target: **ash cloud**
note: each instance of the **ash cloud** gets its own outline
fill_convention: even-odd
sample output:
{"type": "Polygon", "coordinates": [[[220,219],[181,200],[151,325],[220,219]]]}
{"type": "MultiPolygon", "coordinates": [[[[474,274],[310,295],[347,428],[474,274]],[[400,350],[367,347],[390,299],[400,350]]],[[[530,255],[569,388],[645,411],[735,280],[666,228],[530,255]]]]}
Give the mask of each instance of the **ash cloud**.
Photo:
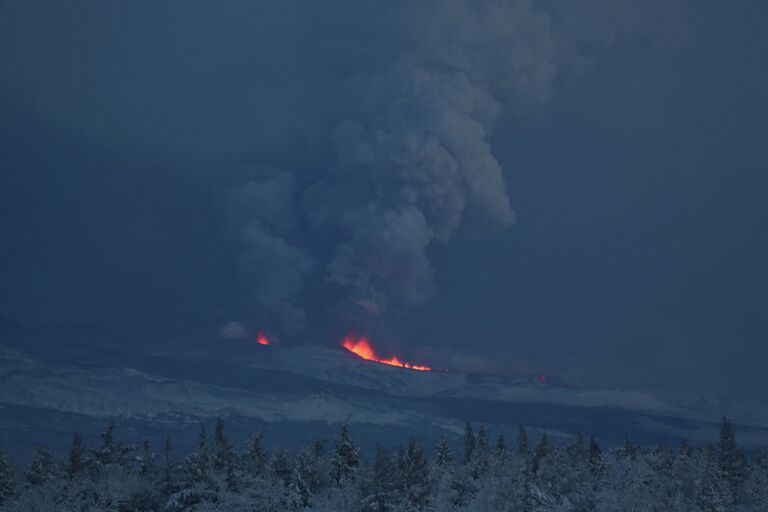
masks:
{"type": "MultiPolygon", "coordinates": [[[[262,307],[290,311],[288,318],[304,320],[304,312],[298,305],[303,282],[313,271],[321,274],[325,286],[341,289],[343,297],[338,311],[353,318],[400,312],[425,304],[437,289],[427,252],[432,243],[447,243],[460,225],[503,230],[515,222],[502,170],[488,143],[499,117],[522,107],[541,106],[550,99],[559,72],[581,71],[594,55],[578,54],[578,43],[588,39],[593,54],[599,54],[620,35],[658,34],[656,14],[666,20],[670,11],[680,10],[679,4],[670,2],[616,6],[608,2],[590,2],[585,12],[556,3],[521,1],[457,1],[361,4],[352,9],[364,19],[375,21],[341,29],[346,43],[363,49],[352,60],[363,55],[371,59],[352,69],[352,76],[334,83],[347,92],[329,136],[333,156],[322,169],[314,169],[296,190],[298,179],[285,170],[266,181],[250,181],[232,193],[233,209],[241,212],[243,250],[238,261],[262,307]],[[283,238],[284,222],[293,225],[298,218],[310,239],[320,238],[335,247],[329,254],[313,257],[313,247],[296,239],[295,245],[283,238]],[[588,13],[601,15],[602,23],[590,30],[588,13]]],[[[296,320],[288,328],[300,329],[303,322],[296,320]]]]}
{"type": "Polygon", "coordinates": [[[9,65],[0,70],[0,88],[68,129],[104,143],[199,160],[198,172],[225,181],[223,223],[237,249],[236,264],[250,300],[242,321],[279,322],[287,332],[299,332],[318,308],[307,301],[339,300],[334,312],[358,318],[408,310],[427,303],[438,289],[428,255],[431,245],[448,243],[458,229],[506,229],[516,221],[503,172],[489,142],[498,121],[523,109],[542,107],[553,97],[559,84],[585,73],[614,42],[638,37],[673,41],[679,32],[681,1],[590,0],[584,3],[537,0],[349,1],[236,0],[215,6],[200,1],[71,3],[64,7],[52,1],[26,2],[16,0],[5,4],[0,30],[14,44],[0,45],[0,58],[9,65]],[[307,286],[329,290],[307,298],[307,286]],[[246,172],[233,169],[243,162],[258,166],[246,172]]]}

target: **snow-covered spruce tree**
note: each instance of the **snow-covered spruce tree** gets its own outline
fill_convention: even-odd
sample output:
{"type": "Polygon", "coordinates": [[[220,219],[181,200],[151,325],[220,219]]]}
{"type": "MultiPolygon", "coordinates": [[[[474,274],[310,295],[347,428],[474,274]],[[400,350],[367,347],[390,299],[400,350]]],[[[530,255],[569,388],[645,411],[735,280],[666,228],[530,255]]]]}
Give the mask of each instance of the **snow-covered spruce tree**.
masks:
{"type": "Polygon", "coordinates": [[[292,461],[290,455],[285,450],[277,449],[272,456],[269,465],[269,473],[271,478],[287,489],[290,484],[293,470],[292,461]]]}
{"type": "Polygon", "coordinates": [[[162,466],[159,471],[159,480],[157,484],[159,492],[165,496],[169,496],[181,490],[183,481],[185,474],[184,468],[177,463],[174,452],[172,441],[170,436],[166,436],[163,448],[163,457],[162,466]]]}
{"type": "Polygon", "coordinates": [[[68,451],[64,466],[66,474],[71,478],[73,478],[82,473],[87,467],[90,461],[88,459],[79,433],[75,432],[72,443],[68,451]]]}
{"type": "Polygon", "coordinates": [[[388,512],[394,510],[396,503],[400,502],[401,491],[398,487],[398,478],[396,465],[387,449],[379,447],[377,451],[372,465],[361,485],[361,510],[365,512],[388,512]]]}
{"type": "Polygon", "coordinates": [[[38,446],[35,450],[31,464],[25,473],[26,480],[32,485],[38,486],[44,484],[50,480],[59,477],[59,472],[54,457],[46,447],[38,446]]]}
{"type": "Polygon", "coordinates": [[[747,471],[747,462],[743,449],[737,445],[734,429],[728,419],[724,417],[721,426],[719,444],[717,452],[721,471],[724,478],[729,485],[735,504],[740,501],[742,487],[748,476],[747,471]]]}
{"type": "Polygon", "coordinates": [[[336,443],[334,451],[331,460],[331,466],[332,476],[335,484],[340,487],[345,481],[354,481],[358,472],[360,465],[359,449],[354,445],[350,435],[348,422],[345,422],[341,428],[340,436],[336,443]]]}
{"type": "Polygon", "coordinates": [[[310,446],[303,448],[296,458],[293,469],[290,485],[291,501],[294,507],[300,509],[311,507],[315,496],[328,487],[329,483],[328,465],[324,455],[324,449],[322,441],[315,441],[310,446]]]}
{"type": "Polygon", "coordinates": [[[603,459],[603,473],[600,480],[600,489],[597,498],[596,512],[613,512],[619,510],[625,512],[641,512],[657,510],[671,510],[665,502],[667,495],[658,474],[654,470],[647,457],[630,456],[624,447],[606,454],[603,459]]]}
{"type": "Polygon", "coordinates": [[[764,504],[768,503],[768,448],[761,448],[756,451],[750,469],[749,476],[744,485],[743,490],[743,503],[749,507],[755,509],[764,504]]]}
{"type": "Polygon", "coordinates": [[[16,479],[16,471],[9,459],[1,449],[0,452],[0,506],[11,498],[15,492],[17,486],[16,479]]]}
{"type": "Polygon", "coordinates": [[[246,451],[240,456],[242,468],[250,477],[263,476],[266,467],[269,460],[269,454],[264,450],[262,442],[264,436],[260,432],[251,436],[247,442],[246,447],[246,451]]]}
{"type": "Polygon", "coordinates": [[[133,447],[120,444],[115,442],[114,437],[114,425],[110,423],[105,430],[100,433],[101,442],[100,447],[93,452],[93,461],[98,465],[102,466],[115,464],[124,466],[129,464],[131,454],[133,450],[133,447]]]}
{"type": "MultiPolygon", "coordinates": [[[[683,442],[678,450],[672,454],[671,468],[661,476],[659,484],[663,489],[667,497],[666,502],[670,510],[688,512],[693,512],[699,510],[700,495],[704,472],[704,452],[700,449],[690,447],[687,443],[683,442]]],[[[650,453],[646,450],[640,450],[640,458],[650,459],[651,467],[659,467],[663,465],[655,460],[659,455],[659,450],[654,450],[650,453]]]]}
{"type": "Polygon", "coordinates": [[[577,489],[577,485],[573,478],[572,468],[567,449],[551,445],[547,439],[546,449],[538,443],[529,470],[532,474],[527,486],[530,492],[526,499],[535,500],[536,505],[541,505],[545,500],[547,503],[554,502],[558,499],[575,499],[580,500],[580,495],[577,489]]]}
{"type": "Polygon", "coordinates": [[[491,463],[491,454],[489,449],[487,432],[483,426],[481,426],[478,431],[474,450],[472,452],[468,465],[470,468],[470,475],[476,480],[484,478],[490,469],[491,463]]]}
{"type": "Polygon", "coordinates": [[[590,437],[588,449],[588,461],[590,466],[595,474],[599,475],[603,468],[602,451],[593,435],[591,433],[590,437]]]}
{"type": "Polygon", "coordinates": [[[148,510],[160,506],[164,498],[154,486],[147,484],[154,479],[152,454],[148,442],[145,443],[143,454],[137,457],[131,457],[134,448],[116,441],[114,435],[114,425],[110,424],[100,435],[100,447],[94,450],[88,480],[83,484],[92,486],[92,495],[90,501],[97,510],[114,510],[119,511],[148,510]]]}
{"type": "MultiPolygon", "coordinates": [[[[80,506],[88,510],[103,510],[120,512],[152,510],[161,504],[161,500],[156,491],[140,473],[133,468],[114,463],[112,464],[95,466],[91,475],[87,482],[90,486],[91,494],[80,494],[80,506]]],[[[79,510],[79,507],[71,507],[72,510],[79,510]]]]}
{"type": "Polygon", "coordinates": [[[456,510],[460,503],[464,503],[469,490],[468,479],[463,478],[464,467],[456,465],[448,441],[444,439],[437,444],[435,457],[430,468],[430,476],[433,488],[432,509],[438,511],[447,511],[456,510]]]}
{"type": "Polygon", "coordinates": [[[517,448],[517,455],[520,457],[527,457],[529,452],[528,440],[526,431],[521,425],[518,429],[518,433],[516,442],[517,448]]]}
{"type": "Polygon", "coordinates": [[[188,480],[194,482],[203,482],[208,481],[209,477],[208,473],[210,466],[210,455],[205,428],[202,426],[198,436],[196,450],[185,460],[185,469],[188,480]]]}
{"type": "Polygon", "coordinates": [[[446,439],[442,439],[438,444],[436,448],[435,457],[435,465],[438,467],[446,467],[454,465],[454,461],[451,449],[446,439]]]}
{"type": "Polygon", "coordinates": [[[463,462],[466,466],[470,462],[476,446],[476,440],[471,424],[467,421],[465,426],[464,443],[464,451],[463,462]]]}
{"type": "Polygon", "coordinates": [[[150,480],[154,480],[156,475],[157,467],[155,460],[155,455],[151,449],[150,442],[147,438],[143,444],[141,453],[137,459],[140,474],[150,480]]]}
{"type": "Polygon", "coordinates": [[[704,452],[703,469],[702,479],[700,483],[700,489],[697,506],[703,512],[729,512],[733,510],[733,506],[735,501],[730,483],[728,481],[722,467],[718,450],[711,447],[707,447],[704,452]]]}
{"type": "Polygon", "coordinates": [[[189,510],[194,506],[208,502],[216,502],[218,495],[218,490],[210,474],[211,459],[208,447],[207,438],[204,427],[201,427],[198,437],[196,450],[184,461],[182,474],[178,486],[179,490],[170,495],[164,509],[168,512],[180,512],[189,510]]]}
{"type": "Polygon", "coordinates": [[[236,454],[233,446],[226,438],[224,432],[224,421],[219,417],[216,422],[212,455],[212,464],[213,468],[219,471],[224,471],[230,466],[236,464],[236,454]]]}
{"type": "Polygon", "coordinates": [[[224,485],[228,491],[235,492],[239,484],[240,477],[239,476],[238,458],[233,446],[226,438],[224,434],[224,423],[221,418],[217,418],[215,430],[213,449],[211,458],[212,468],[218,480],[223,480],[224,485]]]}
{"type": "Polygon", "coordinates": [[[495,467],[496,471],[502,471],[506,468],[508,461],[509,457],[509,453],[506,444],[504,433],[500,433],[497,438],[495,452],[495,467]]]}
{"type": "Polygon", "coordinates": [[[633,460],[637,457],[638,447],[630,442],[629,438],[625,437],[625,441],[623,446],[620,451],[620,456],[628,457],[633,460]]]}
{"type": "Polygon", "coordinates": [[[549,454],[550,448],[548,437],[545,431],[543,432],[532,452],[530,456],[530,470],[534,475],[537,473],[542,460],[549,454]]]}
{"type": "Polygon", "coordinates": [[[411,437],[406,449],[401,452],[398,461],[397,481],[402,498],[408,510],[423,510],[427,507],[432,490],[429,475],[428,462],[419,443],[411,437]]]}
{"type": "Polygon", "coordinates": [[[557,449],[552,457],[559,461],[546,464],[546,471],[552,474],[547,477],[553,483],[554,493],[563,498],[573,505],[574,510],[590,510],[594,507],[595,495],[597,490],[598,478],[592,471],[588,458],[588,451],[581,434],[577,434],[566,446],[557,449]]]}

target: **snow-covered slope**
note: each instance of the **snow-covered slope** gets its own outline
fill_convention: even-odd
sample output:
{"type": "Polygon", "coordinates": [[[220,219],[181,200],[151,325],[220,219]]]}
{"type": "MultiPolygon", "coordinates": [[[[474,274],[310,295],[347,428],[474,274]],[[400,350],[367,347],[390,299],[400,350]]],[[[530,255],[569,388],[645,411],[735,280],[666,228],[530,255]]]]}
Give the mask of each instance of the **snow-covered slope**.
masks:
{"type": "MultiPolygon", "coordinates": [[[[638,390],[582,388],[546,384],[532,380],[439,371],[421,372],[367,362],[341,349],[313,347],[263,347],[256,345],[222,353],[220,344],[204,349],[158,353],[137,352],[102,355],[95,347],[87,365],[76,363],[77,357],[61,362],[46,356],[46,351],[25,350],[18,346],[0,346],[0,412],[6,420],[0,426],[0,443],[18,448],[20,438],[31,445],[47,441],[46,437],[66,438],[74,430],[112,421],[129,426],[136,441],[170,430],[195,430],[200,423],[221,415],[243,432],[256,429],[268,431],[280,443],[300,443],[315,437],[332,435],[340,423],[350,420],[363,444],[398,444],[412,434],[433,442],[442,437],[458,439],[466,421],[485,424],[492,430],[512,434],[519,424],[557,436],[591,431],[605,442],[622,441],[625,435],[638,442],[686,439],[695,442],[713,441],[721,415],[729,415],[740,428],[740,439],[747,445],[764,443],[768,429],[768,414],[761,407],[740,408],[709,396],[706,401],[689,396],[662,398],[638,390]]],[[[78,354],[88,347],[78,347],[78,354]]]]}
{"type": "Polygon", "coordinates": [[[293,421],[320,421],[331,424],[340,423],[352,416],[358,422],[389,426],[407,426],[417,423],[430,423],[437,427],[460,432],[460,425],[450,421],[435,422],[433,417],[413,408],[399,406],[394,408],[390,401],[357,397],[353,400],[310,390],[305,393],[268,394],[247,390],[154,376],[132,368],[78,368],[70,366],[55,367],[24,356],[17,352],[0,348],[0,403],[57,410],[100,418],[127,418],[163,422],[197,422],[201,418],[236,415],[256,418],[268,422],[293,421]]]}

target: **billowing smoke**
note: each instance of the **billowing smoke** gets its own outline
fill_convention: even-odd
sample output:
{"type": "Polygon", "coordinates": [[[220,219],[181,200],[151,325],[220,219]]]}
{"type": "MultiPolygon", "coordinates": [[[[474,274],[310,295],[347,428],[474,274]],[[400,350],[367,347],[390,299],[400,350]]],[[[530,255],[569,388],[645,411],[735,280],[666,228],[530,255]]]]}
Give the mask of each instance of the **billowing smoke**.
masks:
{"type": "MultiPolygon", "coordinates": [[[[583,70],[591,59],[613,43],[619,33],[657,35],[654,14],[679,11],[679,6],[670,2],[617,5],[612,2],[588,2],[583,10],[556,3],[560,11],[526,0],[453,0],[436,2],[378,2],[350,7],[361,20],[340,28],[345,46],[340,52],[356,64],[331,85],[345,94],[327,137],[333,155],[321,168],[284,170],[267,167],[228,194],[228,220],[235,226],[243,248],[238,261],[258,307],[279,317],[287,330],[301,330],[306,317],[301,301],[303,285],[314,277],[341,296],[339,311],[354,317],[402,311],[425,304],[436,288],[427,252],[432,243],[447,243],[459,226],[505,229],[515,222],[501,167],[493,155],[489,140],[500,115],[547,103],[559,71],[583,70]],[[599,34],[589,28],[589,15],[602,15],[599,34]],[[590,55],[577,52],[581,40],[589,41],[590,55]],[[638,14],[628,21],[626,12],[638,14]],[[321,239],[322,251],[313,247],[321,239]]],[[[313,12],[320,26],[335,15],[313,12]]],[[[318,88],[329,84],[318,77],[318,88]]]]}
{"type": "Polygon", "coordinates": [[[314,267],[314,260],[306,251],[287,240],[289,234],[296,230],[296,216],[294,212],[296,189],[296,179],[292,173],[267,167],[257,170],[258,178],[249,181],[244,185],[229,192],[227,196],[227,217],[240,238],[242,249],[238,261],[239,270],[252,287],[252,295],[256,306],[269,314],[278,314],[282,324],[288,331],[301,331],[305,326],[305,313],[294,305],[301,291],[303,278],[314,267]]]}

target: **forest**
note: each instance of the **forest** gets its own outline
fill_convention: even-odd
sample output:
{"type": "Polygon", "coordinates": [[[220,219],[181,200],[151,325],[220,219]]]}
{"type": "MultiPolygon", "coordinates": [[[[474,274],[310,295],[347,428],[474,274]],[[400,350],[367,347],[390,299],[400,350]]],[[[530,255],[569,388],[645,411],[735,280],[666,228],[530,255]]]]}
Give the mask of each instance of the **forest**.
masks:
{"type": "Polygon", "coordinates": [[[170,437],[156,453],[147,441],[140,448],[118,442],[113,424],[101,433],[99,446],[87,447],[77,433],[64,456],[58,459],[46,447],[38,447],[28,467],[21,469],[0,453],[0,510],[18,512],[111,512],[314,511],[333,512],[438,511],[581,512],[650,511],[763,512],[768,510],[768,449],[758,449],[748,454],[739,446],[733,426],[724,417],[718,441],[709,446],[636,446],[628,440],[622,445],[603,450],[594,438],[577,435],[568,440],[551,440],[545,433],[530,442],[523,427],[509,444],[503,434],[493,437],[482,427],[466,424],[462,450],[453,450],[448,440],[426,450],[415,438],[395,452],[380,448],[366,457],[354,441],[349,424],[343,425],[336,440],[316,441],[296,453],[266,449],[261,434],[254,434],[240,451],[226,438],[224,420],[218,419],[211,440],[202,428],[194,451],[183,457],[176,454],[170,437]]]}

